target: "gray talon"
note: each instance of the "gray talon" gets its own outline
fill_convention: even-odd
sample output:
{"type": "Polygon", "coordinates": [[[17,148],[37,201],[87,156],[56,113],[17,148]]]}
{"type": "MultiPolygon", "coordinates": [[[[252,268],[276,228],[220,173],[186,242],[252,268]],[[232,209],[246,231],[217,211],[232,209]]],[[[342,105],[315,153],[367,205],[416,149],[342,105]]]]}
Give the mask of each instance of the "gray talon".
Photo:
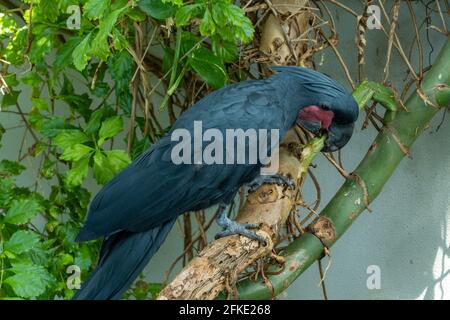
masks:
{"type": "Polygon", "coordinates": [[[252,182],[248,184],[249,190],[249,192],[253,192],[257,189],[262,185],[266,183],[276,184],[279,185],[284,186],[288,186],[291,190],[295,190],[296,186],[294,181],[290,178],[282,175],[277,174],[275,175],[261,175],[255,178],[252,182]]]}
{"type": "Polygon", "coordinates": [[[222,205],[219,208],[220,211],[217,220],[217,224],[225,229],[215,235],[215,239],[217,239],[228,236],[238,234],[260,242],[266,245],[266,240],[261,236],[248,229],[253,229],[258,227],[258,224],[254,224],[244,223],[242,224],[228,218],[226,211],[226,206],[222,205]]]}
{"type": "Polygon", "coordinates": [[[260,242],[265,244],[266,242],[264,238],[253,231],[250,231],[249,229],[258,227],[254,224],[240,224],[234,221],[230,220],[232,222],[226,228],[226,229],[216,234],[215,239],[217,239],[228,236],[238,234],[260,242]]]}

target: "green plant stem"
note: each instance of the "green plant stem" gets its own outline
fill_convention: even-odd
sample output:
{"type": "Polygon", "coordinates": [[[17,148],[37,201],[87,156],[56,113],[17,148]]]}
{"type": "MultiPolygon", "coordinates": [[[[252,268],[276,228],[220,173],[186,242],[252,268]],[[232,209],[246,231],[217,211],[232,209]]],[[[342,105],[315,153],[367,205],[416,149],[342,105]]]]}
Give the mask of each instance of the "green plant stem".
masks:
{"type": "MultiPolygon", "coordinates": [[[[448,89],[450,84],[450,42],[447,41],[429,72],[425,74],[421,86],[428,99],[433,102],[435,106],[427,105],[420,95],[416,92],[410,96],[406,103],[406,110],[398,111],[392,121],[385,125],[376,138],[365,157],[354,172],[347,180],[332,199],[321,212],[321,216],[329,220],[335,235],[329,239],[320,239],[314,234],[307,232],[289,245],[282,253],[286,260],[285,267],[280,274],[268,276],[276,296],[284,290],[314,262],[322,257],[326,247],[330,247],[340,238],[356,219],[378,195],[400,162],[407,154],[411,145],[427,126],[440,107],[447,107],[450,103],[450,94],[448,89]]],[[[261,281],[244,280],[238,284],[238,298],[243,299],[270,299],[273,295],[270,288],[261,281]]],[[[374,93],[367,99],[368,92],[362,93],[360,97],[357,92],[358,99],[367,101],[371,98],[375,99],[374,93]]]]}
{"type": "Polygon", "coordinates": [[[160,111],[164,109],[170,97],[177,88],[185,72],[185,68],[181,71],[179,76],[177,78],[177,72],[178,62],[180,61],[181,47],[181,38],[182,30],[179,26],[177,29],[175,51],[172,69],[167,92],[162,101],[159,108],[160,111]]]}

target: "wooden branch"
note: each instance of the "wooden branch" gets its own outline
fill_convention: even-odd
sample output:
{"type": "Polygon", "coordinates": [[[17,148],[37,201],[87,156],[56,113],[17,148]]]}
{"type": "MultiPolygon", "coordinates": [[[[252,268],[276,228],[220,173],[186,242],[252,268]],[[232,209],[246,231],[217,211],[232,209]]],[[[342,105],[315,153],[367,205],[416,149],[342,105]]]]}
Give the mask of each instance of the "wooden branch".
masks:
{"type": "MultiPolygon", "coordinates": [[[[231,287],[235,283],[242,272],[255,262],[264,257],[273,257],[280,263],[284,262],[272,253],[278,239],[279,232],[284,225],[289,214],[295,205],[295,192],[273,184],[265,184],[249,195],[246,202],[238,214],[237,221],[244,223],[255,223],[261,225],[257,233],[267,239],[267,246],[243,236],[235,235],[219,239],[211,243],[178,274],[173,281],[160,292],[158,299],[162,300],[171,299],[213,299],[222,291],[231,287]]],[[[302,184],[301,180],[304,179],[311,161],[323,146],[324,138],[316,138],[303,148],[295,130],[289,130],[280,148],[280,163],[279,174],[293,178],[297,181],[297,188],[302,184]]]]}

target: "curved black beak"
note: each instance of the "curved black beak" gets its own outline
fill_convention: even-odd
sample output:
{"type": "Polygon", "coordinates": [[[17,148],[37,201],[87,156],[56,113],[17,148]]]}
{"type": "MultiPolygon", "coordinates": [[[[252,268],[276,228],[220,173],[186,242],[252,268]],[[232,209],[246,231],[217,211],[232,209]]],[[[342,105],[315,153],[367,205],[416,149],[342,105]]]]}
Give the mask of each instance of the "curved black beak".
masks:
{"type": "Polygon", "coordinates": [[[324,149],[323,147],[322,152],[332,152],[336,151],[340,149],[346,145],[350,139],[353,133],[354,127],[354,123],[348,124],[342,124],[332,123],[328,130],[328,135],[325,144],[324,149]]]}
{"type": "Polygon", "coordinates": [[[323,147],[322,152],[332,152],[337,151],[346,145],[350,139],[353,133],[354,127],[354,123],[346,124],[338,124],[333,122],[328,129],[323,129],[321,126],[321,122],[307,120],[297,119],[296,124],[312,133],[316,135],[324,131],[327,132],[327,138],[325,142],[325,146],[323,147]]]}
{"type": "Polygon", "coordinates": [[[328,130],[323,129],[320,122],[314,121],[310,121],[299,119],[297,119],[296,124],[316,135],[320,133],[323,130],[327,132],[327,137],[324,148],[323,147],[322,152],[332,152],[337,151],[346,145],[350,139],[353,133],[354,127],[354,123],[348,124],[342,124],[332,123],[328,129],[328,130]]]}
{"type": "Polygon", "coordinates": [[[302,127],[307,130],[314,134],[318,134],[322,128],[321,123],[322,122],[317,121],[305,120],[298,118],[297,119],[296,124],[301,127],[302,127]]]}

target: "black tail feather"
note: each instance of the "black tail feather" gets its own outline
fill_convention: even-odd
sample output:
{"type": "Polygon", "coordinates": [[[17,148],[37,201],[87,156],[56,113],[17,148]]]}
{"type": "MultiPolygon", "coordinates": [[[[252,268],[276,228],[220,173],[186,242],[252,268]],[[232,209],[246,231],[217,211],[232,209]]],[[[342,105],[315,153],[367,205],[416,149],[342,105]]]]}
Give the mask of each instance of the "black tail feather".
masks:
{"type": "Polygon", "coordinates": [[[149,261],[159,248],[174,224],[175,220],[171,220],[162,225],[144,232],[136,233],[123,231],[113,235],[106,240],[102,247],[98,265],[90,276],[83,284],[81,288],[73,297],[74,300],[101,300],[120,299],[123,294],[142,271],[149,261]]]}

